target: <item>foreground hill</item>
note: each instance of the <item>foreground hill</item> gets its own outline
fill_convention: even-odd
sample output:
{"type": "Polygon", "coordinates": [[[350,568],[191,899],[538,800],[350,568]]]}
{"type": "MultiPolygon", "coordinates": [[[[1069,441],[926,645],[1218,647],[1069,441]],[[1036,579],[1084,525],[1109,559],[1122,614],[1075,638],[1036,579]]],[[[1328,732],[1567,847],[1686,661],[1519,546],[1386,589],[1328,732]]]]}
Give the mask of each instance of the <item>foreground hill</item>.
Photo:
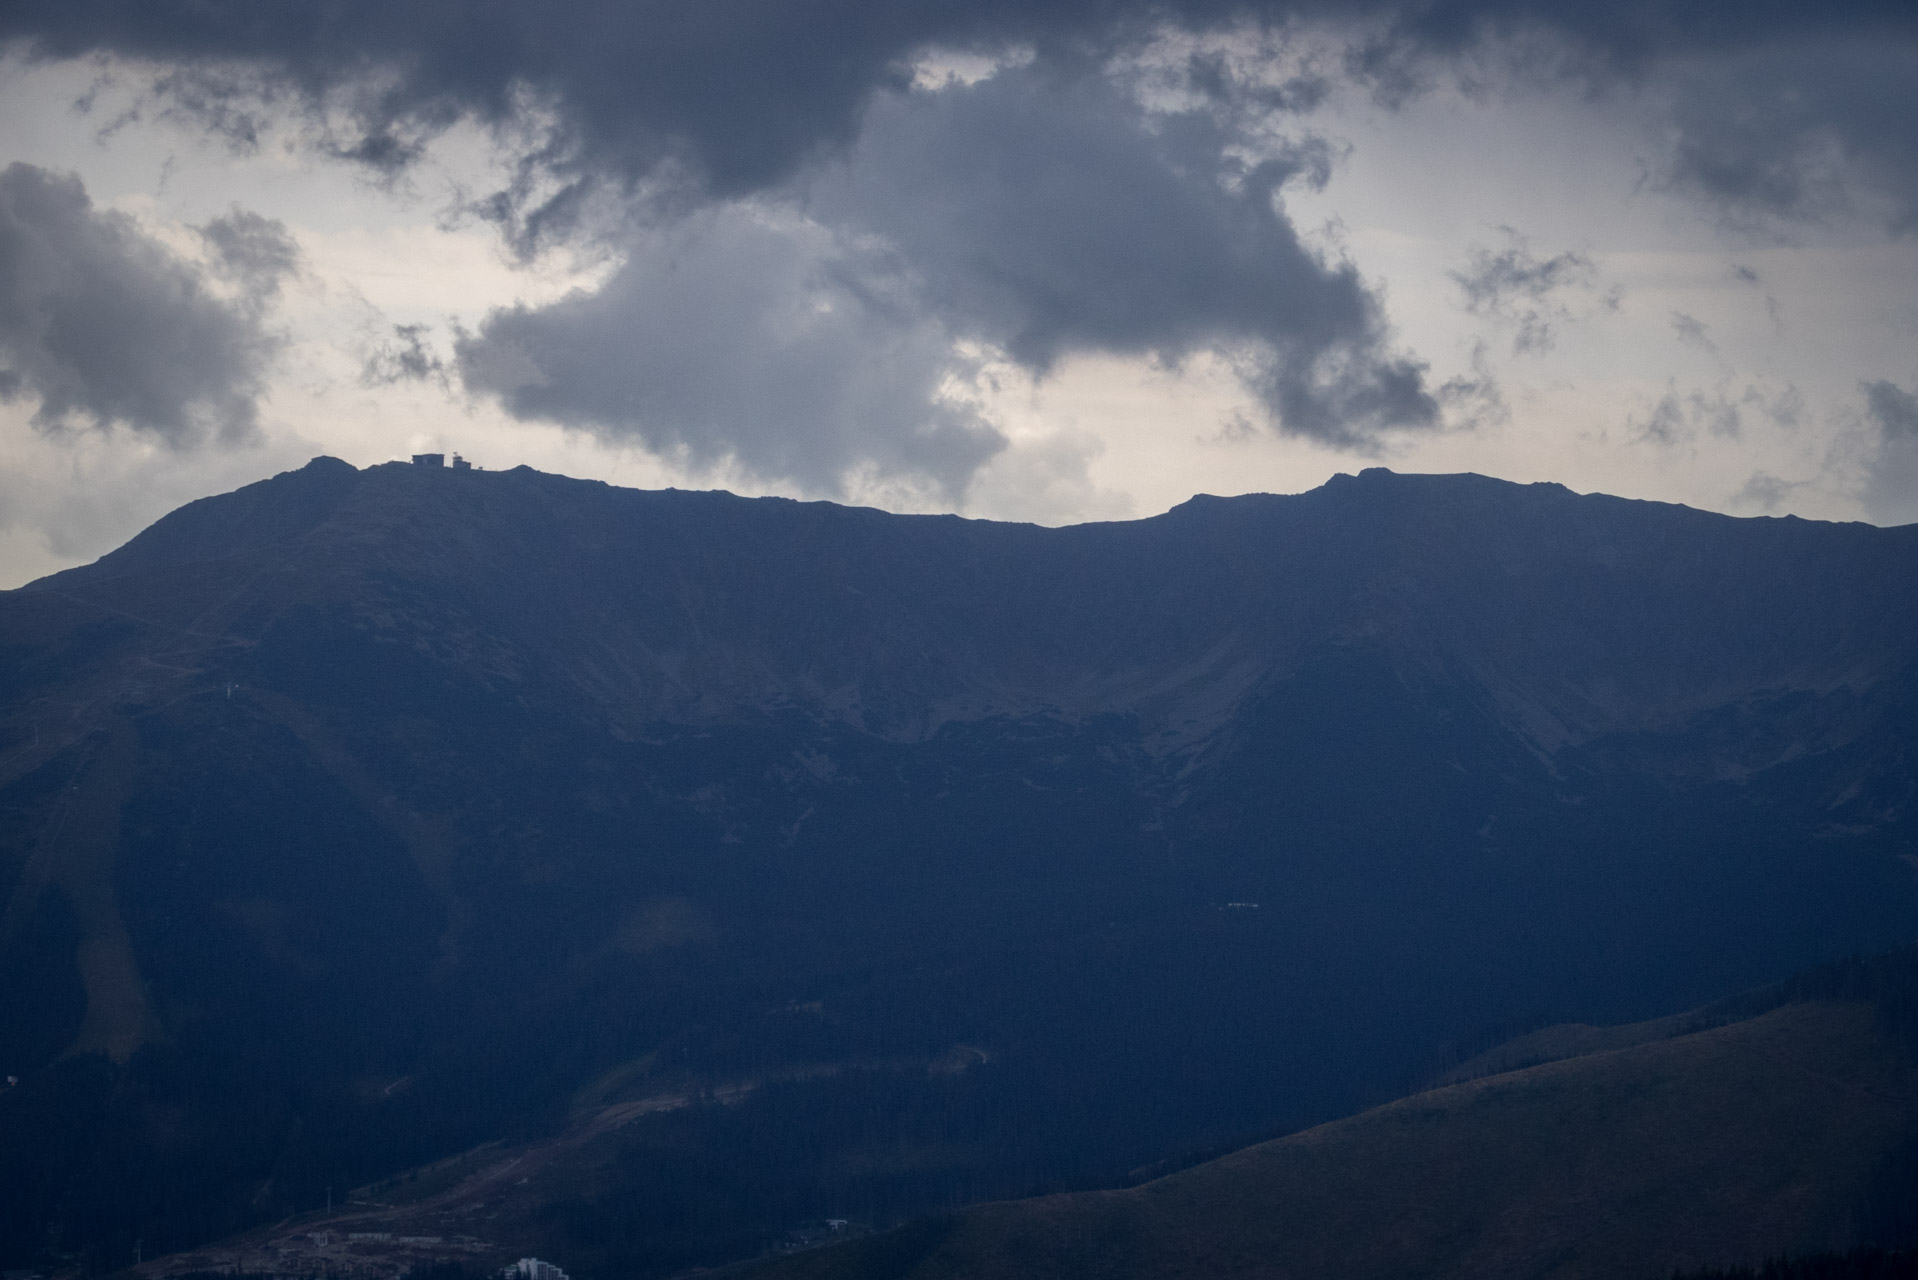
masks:
{"type": "Polygon", "coordinates": [[[1350,1113],[1527,1024],[1642,1019],[1915,932],[1918,762],[1918,530],[1743,519],[1480,479],[1363,473],[1299,496],[1198,499],[1156,519],[1054,530],[703,493],[640,493],[529,472],[477,473],[321,461],[178,511],[105,559],[0,596],[0,984],[18,994],[0,1014],[0,1148],[36,1155],[0,1165],[0,1262],[87,1254],[97,1270],[219,1236],[488,1141],[536,1142],[620,1115],[493,1247],[557,1253],[581,1273],[645,1275],[745,1256],[809,1219],[892,1221],[952,1203],[1124,1180],[1135,1168],[1350,1113]]]}
{"type": "MultiPolygon", "coordinates": [[[[1918,956],[1877,965],[1877,1002],[1828,971],[1792,1001],[1753,1017],[1672,1035],[1679,1021],[1613,1030],[1620,1039],[1645,1041],[1433,1090],[1228,1156],[1135,1188],[988,1205],[749,1269],[752,1280],[1046,1280],[1050,1277],[1236,1277],[1388,1280],[1413,1274],[1444,1280],[1581,1280],[1586,1277],[1659,1277],[1850,1248],[1862,1240],[1910,1243],[1918,1172],[1918,956]]],[[[1708,1010],[1690,1024],[1719,1022],[1708,1010]]]]}

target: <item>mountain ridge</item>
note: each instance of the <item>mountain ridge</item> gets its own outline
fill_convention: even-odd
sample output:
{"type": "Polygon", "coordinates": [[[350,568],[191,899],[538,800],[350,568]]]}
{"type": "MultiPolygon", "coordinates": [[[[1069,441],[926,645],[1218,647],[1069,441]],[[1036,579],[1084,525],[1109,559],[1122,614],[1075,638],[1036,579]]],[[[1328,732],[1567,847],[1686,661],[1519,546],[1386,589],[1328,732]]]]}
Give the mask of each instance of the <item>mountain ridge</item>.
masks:
{"type": "MultiPolygon", "coordinates": [[[[31,592],[70,591],[130,570],[186,572],[193,564],[212,565],[235,557],[224,545],[241,533],[232,516],[267,527],[252,533],[253,545],[275,555],[372,558],[371,570],[399,556],[414,574],[440,564],[441,574],[475,600],[490,594],[482,567],[487,556],[503,551],[467,532],[464,545],[445,546],[417,531],[418,520],[430,518],[441,533],[470,527],[477,513],[497,523],[507,516],[491,487],[502,482],[531,490],[519,495],[567,505],[606,507],[620,533],[644,533],[647,507],[680,508],[705,525],[723,508],[736,520],[763,522],[774,511],[807,527],[880,525],[909,534],[935,530],[932,547],[922,538],[892,555],[927,554],[933,564],[908,570],[895,564],[892,582],[837,580],[830,565],[800,569],[815,597],[836,586],[842,595],[838,634],[876,622],[860,598],[877,591],[890,593],[889,603],[905,613],[908,627],[891,638],[901,654],[876,653],[879,669],[835,662],[816,645],[800,651],[787,671],[698,671],[676,680],[677,668],[687,662],[688,637],[659,634],[605,609],[584,621],[622,626],[653,661],[653,671],[579,670],[573,674],[613,706],[639,698],[632,711],[636,719],[708,714],[715,709],[715,688],[730,689],[716,705],[755,708],[784,695],[853,717],[860,728],[924,734],[942,722],[938,712],[914,725],[893,723],[865,685],[880,684],[906,659],[901,679],[926,681],[925,661],[913,667],[909,659],[914,649],[952,659],[941,638],[956,628],[968,632],[967,641],[985,644],[986,669],[962,660],[944,688],[953,713],[963,718],[1002,713],[1096,714],[1106,708],[1150,707],[1167,664],[1205,686],[1208,673],[1226,682],[1218,696],[1242,696],[1264,672],[1251,669],[1248,647],[1261,655],[1269,668],[1273,653],[1295,649],[1301,638],[1273,615],[1272,592],[1288,590],[1284,554],[1335,557],[1350,549],[1324,543],[1276,549],[1280,563],[1263,565],[1220,548],[1220,537],[1274,535],[1258,525],[1318,505],[1376,490],[1360,511],[1333,514],[1343,520],[1391,521],[1395,515],[1383,492],[1429,501],[1430,494],[1497,500],[1497,512],[1465,512],[1482,527],[1540,504],[1572,504],[1567,510],[1609,516],[1623,500],[1572,494],[1558,485],[1518,486],[1482,477],[1401,477],[1379,469],[1335,480],[1303,495],[1247,495],[1236,498],[1197,497],[1159,517],[1054,530],[938,516],[895,517],[869,509],[686,492],[618,490],[597,482],[567,481],[522,469],[504,473],[438,472],[396,464],[350,473],[334,460],[320,461],[222,498],[193,503],[96,563],[41,579],[21,590],[31,592]],[[1145,637],[1159,653],[1159,677],[1131,678],[1109,661],[1112,646],[1097,637],[1126,630],[1100,610],[1120,588],[1109,577],[1074,581],[1073,570],[1087,540],[1119,540],[1118,554],[1144,558],[1163,534],[1187,531],[1195,527],[1221,563],[1198,567],[1196,582],[1180,582],[1192,566],[1171,570],[1145,564],[1136,575],[1155,608],[1168,613],[1188,610],[1210,643],[1195,643],[1175,625],[1145,637]],[[1045,549],[1060,563],[1009,570],[1009,582],[977,581],[954,566],[953,555],[983,543],[1002,554],[1010,542],[1029,560],[1045,549]],[[991,623],[984,637],[961,616],[929,608],[900,580],[941,575],[991,623]],[[1031,652],[1019,653],[991,643],[991,629],[1017,634],[1023,626],[1031,652]],[[1222,615],[1199,598],[1207,594],[1230,597],[1235,591],[1247,597],[1243,608],[1222,615]],[[991,601],[1009,585],[1017,590],[1015,608],[995,610],[991,601]],[[494,501],[483,514],[460,506],[481,499],[494,501]],[[344,512],[351,524],[326,532],[344,512]],[[1259,574],[1282,579],[1260,589],[1259,574]],[[957,532],[965,544],[939,547],[957,532]],[[466,557],[467,564],[446,563],[447,555],[466,557]],[[633,687],[650,683],[650,694],[633,687]]],[[[1400,566],[1375,550],[1372,563],[1353,566],[1354,575],[1373,598],[1287,600],[1286,605],[1329,615],[1319,624],[1356,641],[1375,637],[1381,627],[1404,631],[1407,608],[1446,623],[1444,606],[1430,598],[1406,600],[1412,580],[1432,572],[1430,563],[1400,566]]],[[[1507,712],[1511,723],[1547,750],[1632,725],[1635,709],[1607,704],[1633,692],[1614,688],[1615,677],[1594,677],[1575,704],[1528,690],[1507,712]]],[[[607,553],[611,530],[568,529],[564,515],[534,520],[521,501],[509,513],[526,528],[544,523],[542,549],[552,556],[607,553]]],[[[818,611],[819,601],[802,602],[762,577],[739,586],[766,594],[757,616],[721,618],[720,623],[744,624],[760,639],[778,636],[778,618],[818,611]]],[[[1795,676],[1797,684],[1828,693],[1855,678],[1882,678],[1868,655],[1861,671],[1771,672],[1774,682],[1795,676]]],[[[1626,552],[1587,531],[1584,542],[1553,562],[1587,573],[1626,552]]],[[[1744,532],[1776,530],[1829,538],[1872,528],[1761,518],[1740,523],[1744,532]]],[[[1660,520],[1718,532],[1736,519],[1659,504],[1642,504],[1660,520]]],[[[1462,640],[1496,661],[1511,659],[1510,645],[1478,627],[1475,634],[1447,636],[1456,650],[1462,640]]],[[[1755,692],[1751,683],[1693,695],[1683,704],[1695,710],[1755,692]]],[[[689,613],[700,608],[699,593],[683,581],[650,584],[654,597],[676,593],[689,613]]],[[[1842,617],[1847,610],[1837,603],[1854,584],[1830,584],[1815,615],[1842,617]]],[[[1918,549],[1918,533],[1872,530],[1866,541],[1918,549]]],[[[582,597],[607,601],[615,594],[605,580],[573,583],[582,597]]],[[[1521,550],[1496,547],[1504,574],[1520,574],[1521,550]]],[[[1426,524],[1456,520],[1460,502],[1452,501],[1426,524]]],[[[1398,637],[1415,661],[1441,660],[1398,637]]],[[[1637,549],[1639,559],[1658,554],[1655,545],[1637,549]]],[[[761,554],[778,558],[781,548],[761,546],[761,554]]],[[[1555,662],[1576,659],[1576,654],[1554,653],[1555,662]]],[[[1670,702],[1670,688],[1649,692],[1670,702]]],[[[1371,529],[1372,543],[1392,532],[1371,529]]],[[[1918,619],[1908,606],[1900,621],[1918,619]]],[[[741,565],[715,566],[739,574],[741,565]]],[[[669,550],[698,553],[682,544],[669,550]]],[[[1480,582],[1481,594],[1497,597],[1480,582]]],[[[529,550],[507,546],[505,554],[529,550]]]]}

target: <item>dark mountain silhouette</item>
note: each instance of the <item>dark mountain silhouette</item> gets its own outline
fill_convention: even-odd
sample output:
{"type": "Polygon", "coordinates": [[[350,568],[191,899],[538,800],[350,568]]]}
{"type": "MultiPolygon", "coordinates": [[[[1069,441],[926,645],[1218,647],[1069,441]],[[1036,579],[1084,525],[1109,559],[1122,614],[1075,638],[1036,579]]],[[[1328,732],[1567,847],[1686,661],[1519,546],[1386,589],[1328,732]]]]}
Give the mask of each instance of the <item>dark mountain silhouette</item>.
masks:
{"type": "Polygon", "coordinates": [[[320,461],[176,512],[103,560],[0,596],[0,989],[19,993],[0,1018],[0,1148],[36,1154],[0,1167],[0,1258],[81,1255],[98,1270],[265,1222],[479,1143],[592,1130],[565,1197],[516,1227],[590,1274],[653,1274],[754,1253],[800,1222],[841,1216],[879,1224],[962,1202],[1125,1180],[1132,1171],[1350,1113],[1531,1025],[1652,1017],[1917,932],[1918,530],[1743,519],[1484,479],[1363,473],[1294,497],[1199,498],[1153,520],[1052,529],[704,493],[627,491],[530,472],[478,473],[320,461]]]}

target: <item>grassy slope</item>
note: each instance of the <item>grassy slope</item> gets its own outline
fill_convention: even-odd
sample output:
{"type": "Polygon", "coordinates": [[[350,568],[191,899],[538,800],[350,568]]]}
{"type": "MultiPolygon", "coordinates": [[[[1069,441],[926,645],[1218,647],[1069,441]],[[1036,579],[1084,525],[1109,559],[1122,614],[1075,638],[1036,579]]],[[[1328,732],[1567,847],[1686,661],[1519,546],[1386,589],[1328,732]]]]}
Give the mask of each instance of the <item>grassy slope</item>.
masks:
{"type": "Polygon", "coordinates": [[[1423,1277],[1659,1277],[1684,1268],[1755,1261],[1771,1255],[1845,1246],[1876,1169],[1918,1122],[1918,1060],[1882,1033],[1877,1013],[1867,1004],[1799,1002],[1732,1025],[1449,1086],[1252,1148],[1137,1188],[989,1205],[836,1248],[780,1259],[752,1273],[767,1280],[932,1280],[943,1277],[1311,1277],[1317,1280],[1423,1277]]]}

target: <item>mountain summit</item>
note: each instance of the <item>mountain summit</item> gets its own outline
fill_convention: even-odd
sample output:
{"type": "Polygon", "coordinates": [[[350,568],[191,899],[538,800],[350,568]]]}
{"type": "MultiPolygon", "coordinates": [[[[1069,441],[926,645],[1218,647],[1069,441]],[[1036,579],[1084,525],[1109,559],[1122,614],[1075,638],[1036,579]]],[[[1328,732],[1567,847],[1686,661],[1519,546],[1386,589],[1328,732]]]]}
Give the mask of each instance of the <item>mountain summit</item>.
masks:
{"type": "Polygon", "coordinates": [[[177,1248],[494,1138],[535,1135],[608,1111],[563,1214],[527,1228],[638,1275],[747,1255],[794,1221],[891,1218],[958,1201],[1113,1179],[1164,1158],[1325,1120],[1391,1094],[1515,1025],[1652,1016],[1915,932],[1918,834],[1918,529],[1745,519],[1483,478],[1363,472],[1300,495],[1199,498],[1152,519],[1054,529],[708,493],[633,491],[521,470],[491,473],[317,459],[301,470],[180,509],[100,561],[0,595],[0,977],[23,996],[0,1021],[0,1146],[48,1154],[0,1172],[0,1253],[177,1248]]]}

